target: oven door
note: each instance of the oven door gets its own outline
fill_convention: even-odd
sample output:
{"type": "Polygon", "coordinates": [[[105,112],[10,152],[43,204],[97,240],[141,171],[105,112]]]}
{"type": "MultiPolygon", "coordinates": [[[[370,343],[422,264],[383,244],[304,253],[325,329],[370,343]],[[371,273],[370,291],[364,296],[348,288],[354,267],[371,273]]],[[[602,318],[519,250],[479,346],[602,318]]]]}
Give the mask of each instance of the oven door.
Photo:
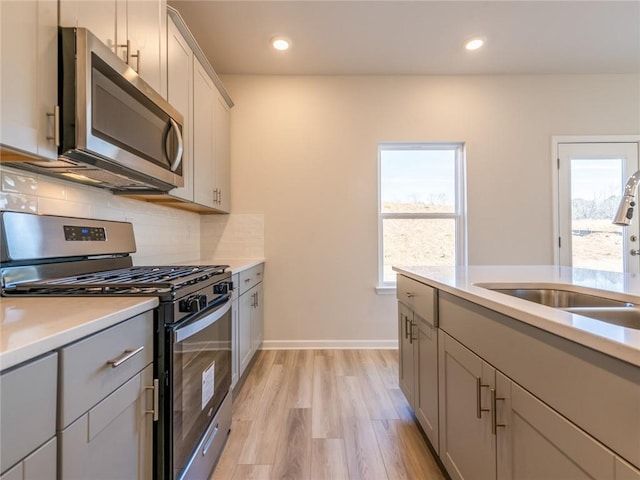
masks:
{"type": "Polygon", "coordinates": [[[171,329],[172,344],[170,353],[172,357],[172,448],[173,478],[181,477],[185,468],[190,462],[192,454],[205,433],[208,426],[229,390],[231,381],[231,301],[201,312],[175,327],[171,329]]]}

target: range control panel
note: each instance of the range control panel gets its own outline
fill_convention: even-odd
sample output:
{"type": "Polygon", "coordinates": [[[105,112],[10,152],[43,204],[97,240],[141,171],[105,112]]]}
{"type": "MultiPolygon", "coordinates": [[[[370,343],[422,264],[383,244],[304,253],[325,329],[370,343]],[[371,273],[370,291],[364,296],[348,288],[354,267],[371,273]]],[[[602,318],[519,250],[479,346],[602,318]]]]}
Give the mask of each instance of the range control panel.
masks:
{"type": "Polygon", "coordinates": [[[106,231],[104,227],[97,227],[75,226],[64,225],[65,240],[70,241],[106,241],[106,231]]]}

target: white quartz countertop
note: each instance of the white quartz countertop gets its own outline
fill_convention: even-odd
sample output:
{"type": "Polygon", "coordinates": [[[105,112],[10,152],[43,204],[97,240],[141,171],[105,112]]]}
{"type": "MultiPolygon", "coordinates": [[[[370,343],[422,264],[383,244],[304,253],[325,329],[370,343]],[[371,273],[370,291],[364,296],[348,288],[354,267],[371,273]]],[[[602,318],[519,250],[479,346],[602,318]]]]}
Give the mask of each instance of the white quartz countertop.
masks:
{"type": "Polygon", "coordinates": [[[521,299],[484,288],[477,284],[508,284],[512,283],[533,284],[572,285],[574,289],[589,293],[590,289],[605,290],[607,296],[640,304],[640,275],[619,273],[555,266],[480,266],[458,267],[393,267],[395,271],[444,291],[482,306],[635,365],[640,366],[640,330],[615,325],[521,299]]]}
{"type": "Polygon", "coordinates": [[[17,298],[2,297],[0,301],[0,370],[4,370],[92,334],[156,307],[158,303],[158,298],[134,297],[118,297],[84,298],[77,297],[17,298]]]}
{"type": "Polygon", "coordinates": [[[180,265],[229,265],[229,271],[235,274],[253,267],[266,262],[264,258],[244,259],[213,258],[215,259],[202,259],[194,261],[184,262],[179,262],[180,265]]]}

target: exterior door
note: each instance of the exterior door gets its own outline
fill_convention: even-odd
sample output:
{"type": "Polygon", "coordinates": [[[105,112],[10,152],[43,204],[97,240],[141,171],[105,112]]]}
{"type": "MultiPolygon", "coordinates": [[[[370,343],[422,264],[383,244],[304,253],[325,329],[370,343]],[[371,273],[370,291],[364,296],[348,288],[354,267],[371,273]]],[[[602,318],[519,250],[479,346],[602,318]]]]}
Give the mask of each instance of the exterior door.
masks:
{"type": "Polygon", "coordinates": [[[559,261],[561,265],[610,271],[636,273],[640,272],[640,258],[635,250],[640,249],[639,234],[640,219],[635,218],[629,227],[621,227],[612,224],[627,178],[638,169],[638,142],[633,142],[621,143],[558,143],[558,243],[559,261]]]}

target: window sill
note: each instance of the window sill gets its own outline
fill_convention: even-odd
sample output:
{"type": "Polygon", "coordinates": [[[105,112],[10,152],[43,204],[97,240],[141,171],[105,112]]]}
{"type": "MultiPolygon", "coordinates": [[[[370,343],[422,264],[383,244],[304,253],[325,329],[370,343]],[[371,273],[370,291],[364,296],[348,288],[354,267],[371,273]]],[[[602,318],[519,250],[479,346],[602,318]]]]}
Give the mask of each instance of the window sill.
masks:
{"type": "Polygon", "coordinates": [[[396,286],[390,286],[386,285],[388,286],[376,286],[375,289],[377,294],[380,295],[395,295],[396,293],[396,286]]]}

